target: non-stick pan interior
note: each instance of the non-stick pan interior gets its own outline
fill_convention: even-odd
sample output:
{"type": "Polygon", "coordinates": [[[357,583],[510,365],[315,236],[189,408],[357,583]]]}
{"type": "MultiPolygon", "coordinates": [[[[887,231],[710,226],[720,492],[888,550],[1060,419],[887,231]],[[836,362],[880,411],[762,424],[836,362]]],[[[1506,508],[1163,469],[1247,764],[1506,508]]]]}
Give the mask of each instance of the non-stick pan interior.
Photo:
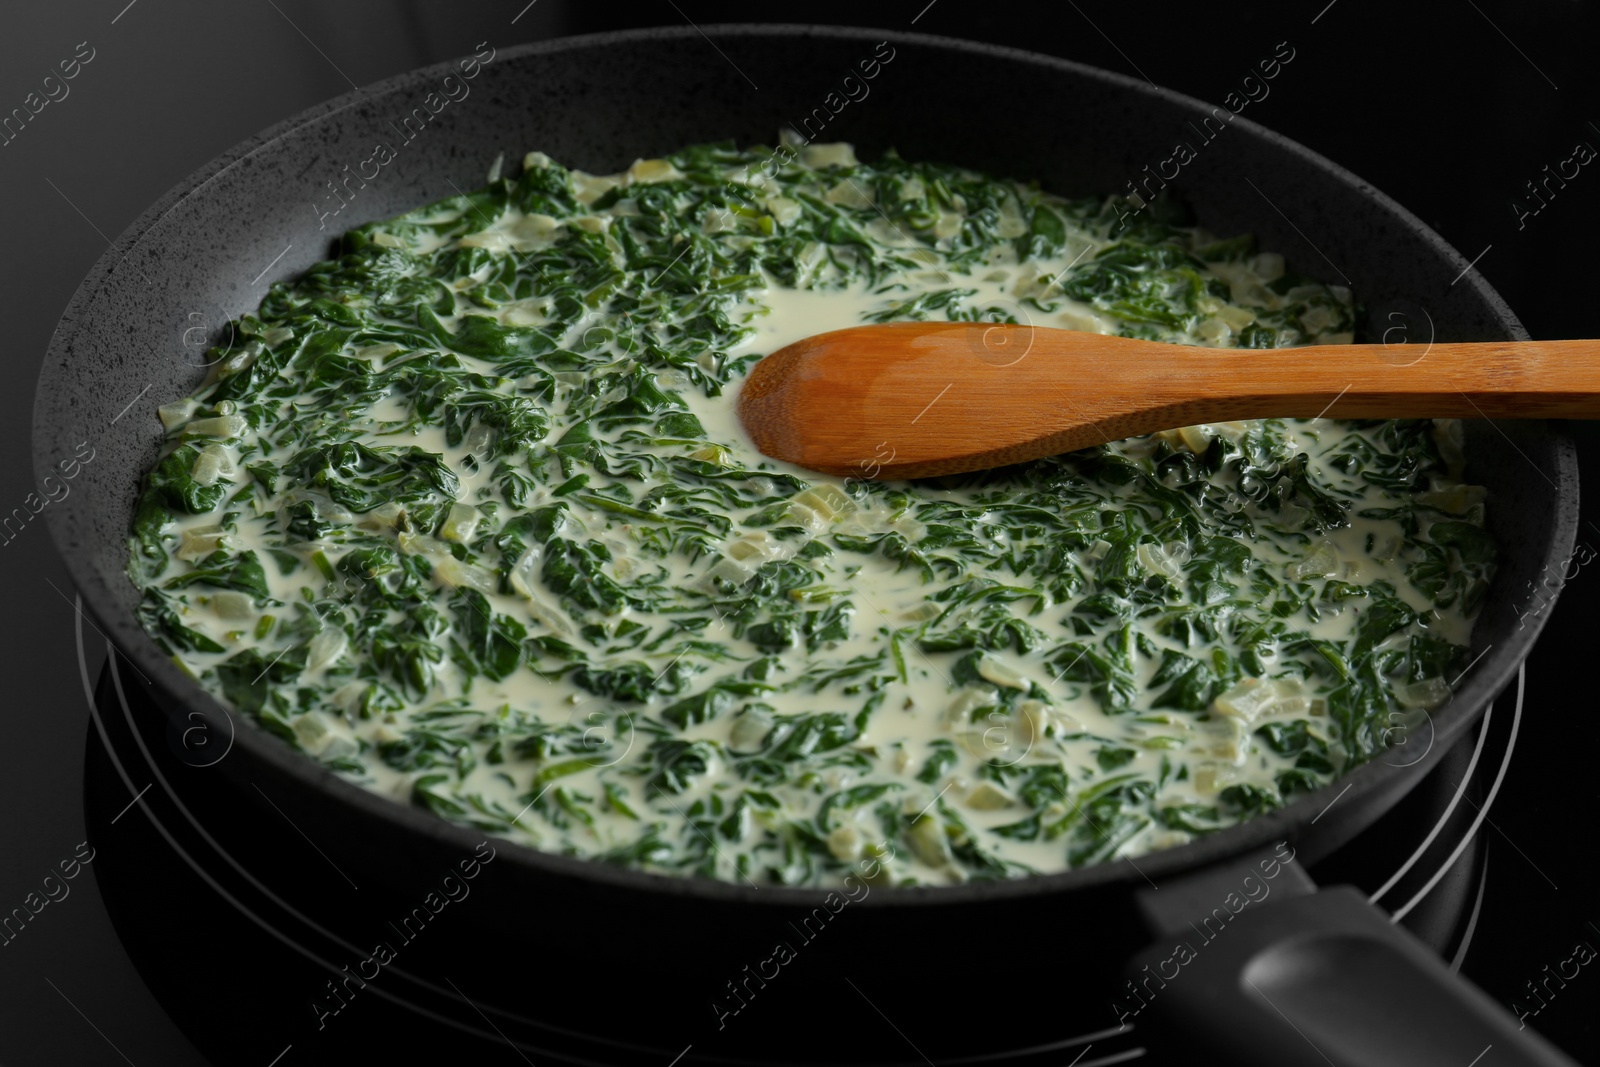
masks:
{"type": "MultiPolygon", "coordinates": [[[[1194,151],[1169,184],[1216,233],[1250,230],[1302,272],[1350,287],[1391,326],[1399,322],[1420,359],[1426,341],[1523,337],[1518,321],[1461,256],[1409,214],[1350,174],[1239,117],[1123,77],[1004,49],[898,34],[802,28],[636,31],[496,52],[486,43],[470,80],[450,65],[413,72],[314,109],[222,157],[167,195],[116,242],[74,297],[53,340],[36,401],[35,459],[39,475],[86,444],[94,451],[68,498],[49,508],[48,518],[82,594],[105,632],[163,693],[200,706],[209,699],[161,655],[132,620],[135,592],[123,574],[130,517],[140,475],[154,463],[162,436],[154,408],[189,391],[200,379],[195,338],[257,305],[268,285],[325,258],[341,231],[479,185],[502,152],[511,168],[532,148],[571,166],[604,173],[693,142],[724,139],[772,145],[784,128],[851,142],[869,159],[886,149],[1040,181],[1064,195],[1152,189],[1182,141],[1194,151]],[[369,161],[382,143],[394,156],[374,177],[369,161]]],[[[1503,566],[1474,637],[1482,658],[1434,723],[1438,743],[1451,741],[1509,675],[1547,614],[1538,608],[1573,541],[1577,476],[1569,444],[1540,423],[1481,423],[1470,433],[1470,474],[1491,489],[1489,523],[1504,549],[1503,566]]],[[[1330,850],[1406,786],[1399,776],[1371,766],[1361,771],[1347,803],[1319,825],[1315,848],[1330,850]]],[[[1148,862],[1159,870],[1217,856],[1297,830],[1306,822],[1305,804],[1148,862]]],[[[246,728],[239,744],[287,767],[275,741],[246,728]]],[[[391,816],[416,831],[426,817],[396,808],[391,816]]],[[[1074,878],[1132,878],[1110,868],[1074,878]]],[[[328,779],[348,804],[364,802],[328,779]]],[[[315,781],[321,771],[307,763],[301,777],[315,781]]]]}

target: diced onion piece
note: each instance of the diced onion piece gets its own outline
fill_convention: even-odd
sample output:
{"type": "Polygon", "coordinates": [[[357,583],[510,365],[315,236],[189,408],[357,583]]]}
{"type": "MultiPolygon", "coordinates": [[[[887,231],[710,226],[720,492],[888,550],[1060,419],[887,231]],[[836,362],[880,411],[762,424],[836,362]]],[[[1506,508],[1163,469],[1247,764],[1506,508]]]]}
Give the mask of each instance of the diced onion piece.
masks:
{"type": "Polygon", "coordinates": [[[212,365],[208,371],[205,384],[209,385],[215,382],[231,377],[250,366],[262,350],[259,342],[251,341],[234,353],[212,365]]]}
{"type": "Polygon", "coordinates": [[[846,142],[808,145],[800,152],[802,165],[814,169],[822,169],[835,166],[852,167],[859,165],[852,145],[846,142]]]}
{"type": "Polygon", "coordinates": [[[857,506],[853,500],[839,488],[830,484],[819,484],[799,493],[793,498],[793,502],[811,508],[824,517],[831,520],[855,511],[857,506]]]}
{"type": "Polygon", "coordinates": [[[830,203],[857,209],[866,209],[873,206],[873,200],[858,183],[845,179],[837,183],[826,192],[825,200],[830,203]]]}
{"type": "Polygon", "coordinates": [[[1291,501],[1282,503],[1277,514],[1277,525],[1290,530],[1298,530],[1303,527],[1306,519],[1310,514],[1309,509],[1300,506],[1291,501]]]}
{"type": "Polygon", "coordinates": [[[977,670],[980,676],[996,685],[1026,691],[1031,687],[1031,682],[1023,675],[1008,665],[987,655],[983,655],[978,659],[977,670]]]}
{"type": "Polygon", "coordinates": [[[1233,330],[1240,330],[1254,322],[1256,318],[1255,313],[1246,308],[1230,304],[1223,304],[1214,312],[1214,316],[1233,330]]]}
{"type": "Polygon", "coordinates": [[[184,399],[179,401],[159,407],[157,413],[165,429],[171,430],[189,420],[197,406],[196,402],[191,399],[184,399]]]}
{"type": "Polygon", "coordinates": [[[210,607],[221,618],[232,621],[246,621],[254,618],[255,614],[253,599],[246,593],[231,590],[217,592],[210,597],[210,607]]]}
{"type": "Polygon", "coordinates": [[[799,219],[802,214],[801,205],[796,201],[784,196],[775,196],[765,200],[765,206],[776,222],[781,226],[787,227],[799,219]]]}
{"type": "Polygon", "coordinates": [[[359,751],[359,746],[354,737],[344,724],[319,711],[309,711],[295,718],[292,723],[292,728],[301,747],[311,755],[328,759],[335,759],[351,755],[359,751]]]}
{"type": "Polygon", "coordinates": [[[1146,842],[1150,850],[1157,851],[1175,847],[1189,842],[1192,838],[1189,833],[1177,830],[1161,830],[1150,834],[1146,842]]]}
{"type": "Polygon", "coordinates": [[[1275,683],[1252,677],[1246,678],[1213,700],[1213,708],[1218,713],[1248,724],[1256,719],[1281,696],[1281,692],[1275,683]]]}
{"type": "Polygon", "coordinates": [[[566,614],[557,606],[551,604],[536,592],[528,597],[527,612],[534,618],[556,633],[569,635],[575,633],[575,628],[566,614]]]}
{"type": "MultiPolygon", "coordinates": [[[[1003,758],[1010,749],[1012,738],[1009,719],[1000,716],[997,709],[992,709],[986,719],[996,720],[993,725],[984,726],[980,723],[975,727],[955,732],[955,739],[966,751],[980,761],[988,761],[1003,758]]],[[[1015,760],[1005,760],[1009,763],[1015,760]]]]}
{"type": "Polygon", "coordinates": [[[1373,560],[1381,563],[1393,561],[1398,553],[1401,546],[1400,538],[1393,535],[1383,535],[1375,538],[1372,550],[1370,554],[1373,560]]]}
{"type": "Polygon", "coordinates": [[[530,299],[503,305],[500,317],[505,324],[517,326],[535,326],[544,324],[548,319],[544,312],[548,304],[543,299],[530,299]]]}
{"type": "Polygon", "coordinates": [[[722,445],[710,444],[689,453],[690,458],[713,464],[719,466],[728,467],[733,465],[730,452],[722,445]]]}
{"type": "Polygon", "coordinates": [[[353,354],[357,357],[366,360],[377,360],[385,358],[390,355],[403,351],[403,346],[392,342],[385,342],[355,349],[353,354]]]}
{"type": "Polygon", "coordinates": [[[492,593],[496,591],[498,583],[493,573],[475,565],[462,562],[447,554],[434,562],[434,573],[440,580],[453,587],[462,588],[472,588],[485,593],[492,593]]]}
{"type": "Polygon", "coordinates": [[[191,469],[191,477],[200,486],[209,486],[218,481],[222,476],[233,472],[233,465],[225,449],[220,444],[209,444],[202,448],[191,469]]]}
{"type": "Polygon", "coordinates": [[[392,501],[388,501],[363,514],[356,524],[361,528],[375,530],[391,529],[395,527],[404,513],[403,507],[392,501]]]}
{"type": "Polygon", "coordinates": [[[362,700],[369,688],[370,683],[363,681],[351,681],[336,689],[331,695],[331,702],[348,716],[357,714],[362,700]]]}
{"type": "Polygon", "coordinates": [[[1252,260],[1250,265],[1253,273],[1258,276],[1261,281],[1269,283],[1275,281],[1283,276],[1285,265],[1282,255],[1274,252],[1263,252],[1256,255],[1252,260]]]}
{"type": "Polygon", "coordinates": [[[1209,346],[1222,346],[1232,337],[1232,330],[1226,323],[1217,318],[1211,318],[1203,321],[1195,327],[1195,335],[1202,344],[1209,346]]]}
{"type": "Polygon", "coordinates": [[[617,178],[591,175],[581,171],[571,171],[570,178],[576,200],[586,205],[590,204],[618,185],[617,178]]]}
{"type": "Polygon", "coordinates": [[[1042,701],[1029,699],[1019,703],[1017,715],[1018,742],[1026,748],[1031,747],[1034,742],[1049,735],[1053,728],[1061,731],[1070,732],[1082,729],[1081,724],[1071,715],[1042,701]]]}
{"type": "Polygon", "coordinates": [[[1304,557],[1299,561],[1286,567],[1285,574],[1289,580],[1300,581],[1315,577],[1325,577],[1337,573],[1339,569],[1339,560],[1333,545],[1325,541],[1319,543],[1304,557]]]}
{"type": "MultiPolygon", "coordinates": [[[[888,528],[905,536],[908,541],[916,543],[926,536],[928,527],[908,514],[903,514],[889,524],[888,528]]],[[[1008,536],[1003,529],[991,531],[998,540],[1005,540],[1008,536]]],[[[863,521],[861,526],[866,527],[870,523],[863,521]]],[[[863,515],[861,519],[866,520],[867,516],[863,515]]]]}
{"type": "Polygon", "coordinates": [[[788,519],[792,524],[800,526],[813,535],[818,535],[826,530],[831,520],[815,509],[805,505],[791,502],[788,508],[788,519]]]}
{"type": "Polygon", "coordinates": [[[401,551],[406,554],[449,555],[449,547],[442,542],[428,536],[401,532],[397,538],[397,544],[401,551]]]}
{"type": "Polygon", "coordinates": [[[261,339],[268,347],[275,347],[293,339],[293,330],[285,326],[279,326],[268,329],[261,335],[261,339]]]}
{"type": "Polygon", "coordinates": [[[1096,540],[1080,553],[1085,561],[1094,562],[1098,561],[1106,556],[1113,546],[1108,540],[1101,538],[1096,540]]]}
{"type": "Polygon", "coordinates": [[[1186,450],[1196,455],[1203,455],[1209,448],[1215,432],[1211,426],[1202,424],[1159,431],[1155,436],[1165,441],[1175,450],[1186,450]]]}
{"type": "Polygon", "coordinates": [[[296,489],[286,493],[282,499],[283,506],[288,507],[304,502],[310,502],[319,518],[325,521],[342,525],[354,524],[357,518],[352,512],[325,496],[313,492],[296,489]]]}
{"type": "Polygon", "coordinates": [[[1232,727],[1229,733],[1216,737],[1208,750],[1210,754],[1236,766],[1243,765],[1250,749],[1250,742],[1244,731],[1244,722],[1236,720],[1224,720],[1225,724],[1232,727]]]}
{"type": "Polygon", "coordinates": [[[1140,563],[1148,570],[1173,578],[1179,577],[1182,572],[1181,565],[1170,556],[1163,547],[1149,543],[1141,543],[1136,550],[1136,555],[1140,563]]]}
{"type": "Polygon", "coordinates": [[[765,562],[790,559],[798,550],[801,544],[794,541],[778,541],[765,531],[754,531],[746,534],[730,543],[725,551],[727,556],[753,572],[765,562]]]}
{"type": "Polygon", "coordinates": [[[1273,684],[1277,689],[1281,696],[1288,697],[1296,696],[1306,693],[1306,688],[1301,679],[1294,677],[1284,677],[1273,680],[1273,684]]]}
{"type": "Polygon", "coordinates": [[[220,465],[221,474],[231,474],[235,472],[235,467],[226,447],[219,443],[211,443],[206,445],[201,449],[202,455],[210,455],[215,456],[220,465]]]}
{"type": "Polygon", "coordinates": [[[975,810],[998,810],[1012,805],[1015,801],[1009,794],[992,783],[986,781],[980,783],[967,794],[965,801],[967,805],[975,810]]]}
{"type": "Polygon", "coordinates": [[[1451,692],[1449,685],[1443,678],[1435,677],[1396,687],[1394,695],[1403,708],[1431,710],[1439,706],[1449,699],[1451,692]]]}
{"type": "Polygon", "coordinates": [[[723,558],[708,570],[702,583],[709,587],[714,585],[718,580],[735,585],[742,585],[752,577],[759,564],[727,558],[723,558]]]}
{"type": "Polygon", "coordinates": [[[355,520],[355,515],[343,506],[327,498],[316,498],[314,500],[318,513],[322,518],[335,523],[346,525],[353,524],[355,520]]]}
{"type": "Polygon", "coordinates": [[[511,237],[501,229],[490,229],[462,236],[457,242],[460,247],[467,248],[479,248],[492,252],[505,252],[510,250],[513,243],[511,237]]]}
{"type": "Polygon", "coordinates": [[[1300,317],[1301,323],[1308,334],[1314,335],[1322,333],[1334,324],[1337,320],[1331,310],[1324,306],[1319,305],[1308,308],[1300,317]]]}
{"type": "Polygon", "coordinates": [[[1325,703],[1322,699],[1311,696],[1299,679],[1290,677],[1271,680],[1262,680],[1256,690],[1270,690],[1271,698],[1262,706],[1260,716],[1295,719],[1323,713],[1320,709],[1325,703]]]}
{"type": "Polygon", "coordinates": [[[1238,780],[1238,771],[1232,766],[1208,763],[1198,766],[1194,778],[1196,792],[1205,797],[1215,794],[1238,780]]]}
{"type": "Polygon", "coordinates": [[[1465,434],[1463,421],[1459,419],[1435,419],[1433,437],[1452,477],[1458,477],[1465,460],[1465,434]]]}
{"type": "Polygon", "coordinates": [[[348,638],[342,627],[330,626],[325,628],[312,638],[308,647],[307,670],[318,670],[338,660],[348,648],[348,638]]]}
{"type": "Polygon", "coordinates": [[[812,241],[805,244],[796,258],[796,287],[802,287],[801,283],[808,282],[817,268],[821,266],[828,254],[827,249],[819,242],[812,241]]]}
{"type": "Polygon", "coordinates": [[[729,749],[736,752],[753,752],[759,750],[765,737],[770,733],[773,723],[769,717],[761,713],[747,710],[741,712],[733,719],[730,730],[728,745],[729,749]]]}
{"type": "Polygon", "coordinates": [[[996,230],[997,235],[1005,239],[1009,239],[1021,236],[1029,232],[1030,226],[1028,222],[1023,219],[1013,201],[1007,199],[1002,206],[996,230]]]}
{"type": "Polygon", "coordinates": [[[444,540],[460,544],[465,544],[471,541],[481,521],[481,514],[475,507],[458,502],[452,504],[440,532],[440,537],[444,540]]]}
{"type": "Polygon", "coordinates": [[[1307,694],[1281,696],[1269,709],[1269,713],[1276,716],[1299,718],[1314,713],[1314,706],[1318,702],[1307,694]]]}
{"type": "Polygon", "coordinates": [[[224,545],[227,536],[221,525],[205,525],[183,530],[180,546],[174,554],[178,559],[192,562],[210,555],[224,545]]]}
{"type": "Polygon", "coordinates": [[[1211,441],[1209,427],[1196,425],[1183,427],[1177,430],[1178,437],[1190,451],[1197,455],[1202,455],[1209,449],[1211,441]]]}
{"type": "Polygon", "coordinates": [[[936,239],[949,239],[960,233],[964,220],[964,216],[958,213],[941,211],[932,229],[936,239]]]}
{"type": "Polygon", "coordinates": [[[603,234],[607,232],[610,226],[610,219],[602,216],[588,215],[590,216],[581,216],[567,220],[568,224],[593,234],[603,234]]]}
{"type": "Polygon", "coordinates": [[[913,852],[919,860],[932,867],[942,867],[950,861],[951,855],[949,843],[943,828],[942,820],[932,815],[924,815],[914,821],[906,836],[913,852]]]}
{"type": "Polygon", "coordinates": [[[465,453],[470,454],[482,460],[487,458],[487,451],[494,438],[494,430],[488,425],[481,423],[474,423],[463,439],[461,447],[465,453]]]}
{"type": "Polygon", "coordinates": [[[965,725],[973,721],[973,712],[980,708],[995,706],[996,698],[994,691],[988,688],[969,687],[960,691],[946,709],[946,718],[949,723],[965,725]]]}
{"type": "Polygon", "coordinates": [[[838,827],[830,832],[826,840],[829,851],[837,859],[843,862],[852,862],[860,855],[862,840],[860,832],[853,826],[847,824],[838,827]]]}
{"type": "Polygon", "coordinates": [[[248,426],[248,421],[241,415],[226,415],[190,421],[186,428],[188,432],[223,438],[230,438],[240,435],[248,426]]]}
{"type": "Polygon", "coordinates": [[[626,172],[630,183],[648,183],[680,180],[685,175],[668,161],[663,159],[639,159],[626,172]]]}
{"type": "Polygon", "coordinates": [[[733,560],[764,560],[774,557],[773,545],[764,530],[744,536],[731,542],[724,553],[733,560]]]}
{"type": "Polygon", "coordinates": [[[532,547],[525,550],[515,563],[508,577],[508,581],[515,592],[530,599],[536,595],[536,581],[535,577],[542,555],[542,548],[532,547]]]}

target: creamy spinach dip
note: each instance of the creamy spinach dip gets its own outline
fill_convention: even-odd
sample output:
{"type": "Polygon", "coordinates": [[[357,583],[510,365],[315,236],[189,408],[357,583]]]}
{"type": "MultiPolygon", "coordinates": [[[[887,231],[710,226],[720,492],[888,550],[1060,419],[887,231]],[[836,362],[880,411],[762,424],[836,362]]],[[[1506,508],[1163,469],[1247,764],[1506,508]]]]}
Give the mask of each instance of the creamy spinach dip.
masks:
{"type": "Polygon", "coordinates": [[[747,443],[732,414],[740,378],[758,357],[814,333],[873,320],[1016,321],[1211,346],[1268,347],[1352,340],[1352,294],[1296,275],[1245,236],[1217,239],[1156,204],[1119,232],[1115,201],[1061,199],[1034,186],[893,156],[864,165],[847,145],[807,145],[780,166],[769,151],[719,143],[594,177],[531,153],[516,176],[344,235],[340,255],[271,290],[257,312],[231,325],[204,386],[161,410],[167,445],[144,485],[130,547],[143,624],[217,698],[356,783],[455,821],[545,850],[684,875],[791,885],[838,883],[851,868],[893,885],[931,885],[1059,871],[1171,846],[1277,807],[1380,754],[1449,694],[1497,554],[1483,527],[1483,490],[1463,482],[1459,425],[1429,421],[1274,420],[1183,428],[993,472],[907,484],[832,479],[766,460],[747,443]]]}

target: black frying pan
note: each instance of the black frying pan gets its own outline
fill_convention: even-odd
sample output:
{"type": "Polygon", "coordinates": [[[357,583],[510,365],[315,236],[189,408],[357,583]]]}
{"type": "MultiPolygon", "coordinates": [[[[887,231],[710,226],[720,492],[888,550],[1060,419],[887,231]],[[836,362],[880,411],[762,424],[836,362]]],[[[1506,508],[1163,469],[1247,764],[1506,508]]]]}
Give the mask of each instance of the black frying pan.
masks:
{"type": "MultiPolygon", "coordinates": [[[[1432,720],[1427,757],[1371,764],[1280,811],[1162,853],[1047,877],[937,889],[880,891],[830,912],[824,890],[763,888],[661,877],[498,844],[449,940],[410,952],[370,984],[387,995],[442,986],[433,970],[477,978],[474,1008],[519,1033],[585,1032],[614,1058],[669,1059],[693,1043],[690,1060],[847,1062],[858,1057],[839,1018],[846,977],[886,1020],[920,1019],[918,1050],[940,1060],[1018,1045],[1049,1028],[1059,1004],[1097,998],[1111,1028],[1131,1005],[1112,979],[1121,961],[1158,934],[1156,949],[1133,965],[1170,969],[1172,931],[1202,920],[1281,846],[1272,901],[1250,906],[1169,983],[1146,985],[1138,1027],[1165,1017],[1241,1062],[1344,1062],[1466,1063],[1492,1042],[1498,1062],[1564,1062],[1369,909],[1338,893],[1313,893],[1301,870],[1353,838],[1405,794],[1474,723],[1523,659],[1548,613],[1534,608],[1571,552],[1578,515],[1572,444],[1542,423],[1476,423],[1468,435],[1471,476],[1490,488],[1489,525],[1503,548],[1502,566],[1473,637],[1478,660],[1432,720]],[[751,981],[781,940],[822,907],[828,924],[772,982],[751,981]]],[[[153,409],[196,385],[195,339],[256,305],[268,284],[324,258],[341,231],[480,184],[495,156],[538,148],[567,164],[603,173],[699,140],[771,143],[778,128],[796,122],[823,140],[850,139],[867,158],[886,149],[1041,181],[1066,195],[1125,190],[1222,110],[1109,73],[1011,50],[888,32],[766,26],[631,32],[492,51],[466,80],[448,64],[416,71],[322,105],[225,154],[161,198],[97,263],[63,315],[41,377],[35,415],[35,465],[41,479],[85,444],[95,450],[68,497],[49,510],[49,524],[96,624],[136,667],[146,711],[233,735],[228,755],[204,771],[245,817],[270,800],[364,889],[359,908],[284,881],[280,890],[350,954],[327,963],[331,973],[371,951],[361,924],[388,906],[404,912],[444,870],[473,855],[483,836],[352,787],[225,710],[162,656],[134,621],[135,590],[123,574],[135,488],[161,445],[153,409]],[[843,78],[876,58],[868,93],[845,97],[843,78]],[[380,141],[394,154],[372,174],[380,141]]],[[[1515,317],[1461,256],[1411,214],[1340,167],[1237,117],[1173,181],[1205,226],[1223,235],[1249,229],[1306,273],[1352,286],[1388,327],[1403,321],[1413,342],[1526,337],[1515,317]]],[[[162,777],[160,788],[181,799],[184,782],[162,777]]]]}

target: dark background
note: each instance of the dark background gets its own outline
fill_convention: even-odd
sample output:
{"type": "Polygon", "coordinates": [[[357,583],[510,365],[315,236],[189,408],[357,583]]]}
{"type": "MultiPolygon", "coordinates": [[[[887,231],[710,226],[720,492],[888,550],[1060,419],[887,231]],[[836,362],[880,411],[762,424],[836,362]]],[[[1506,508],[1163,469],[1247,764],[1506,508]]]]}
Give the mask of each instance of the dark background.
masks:
{"type": "MultiPolygon", "coordinates": [[[[1217,102],[1283,40],[1297,53],[1248,115],[1352,169],[1423,218],[1477,265],[1539,339],[1596,336],[1593,249],[1600,226],[1600,165],[1589,165],[1520,225],[1513,203],[1544,167],[1568,158],[1580,140],[1600,149],[1594,5],[1573,0],[1460,0],[1414,3],[1345,0],[1239,5],[1156,5],[1098,0],[1032,5],[984,0],[912,0],[908,3],[765,5],[766,21],[867,25],[982,40],[1068,57],[1217,102]]],[[[485,39],[496,46],[631,26],[752,20],[751,5],[679,0],[626,6],[519,0],[480,4],[199,0],[78,0],[7,8],[0,17],[0,114],[7,113],[86,40],[95,57],[0,155],[0,301],[0,514],[21,503],[31,485],[29,432],[37,371],[61,309],[106,244],[160,194],[227,147],[321,100],[426,63],[466,54],[485,39]]],[[[1588,847],[1598,791],[1592,761],[1597,732],[1587,661],[1600,580],[1585,570],[1574,577],[1529,668],[1529,699],[1517,756],[1487,827],[1500,856],[1467,970],[1503,1004],[1583,941],[1600,946],[1588,847]]],[[[0,912],[9,911],[82,841],[82,755],[88,722],[73,635],[73,592],[41,522],[0,548],[5,686],[0,711],[0,912]]],[[[200,1064],[140,982],[99,906],[91,868],[15,942],[0,949],[0,1063],[200,1064]]],[[[1589,1021],[1600,987],[1588,967],[1531,1024],[1586,1059],[1600,1054],[1589,1021]]],[[[1027,123],[1026,100],[1011,115],[949,115],[951,138],[977,123],[1010,123],[1017,137],[1050,137],[1027,123]]],[[[1600,438],[1578,425],[1586,478],[1593,476],[1600,438]]],[[[219,969],[196,983],[226,983],[227,945],[217,946],[219,969]]],[[[1600,526],[1587,521],[1580,539],[1600,547],[1600,526]]]]}

